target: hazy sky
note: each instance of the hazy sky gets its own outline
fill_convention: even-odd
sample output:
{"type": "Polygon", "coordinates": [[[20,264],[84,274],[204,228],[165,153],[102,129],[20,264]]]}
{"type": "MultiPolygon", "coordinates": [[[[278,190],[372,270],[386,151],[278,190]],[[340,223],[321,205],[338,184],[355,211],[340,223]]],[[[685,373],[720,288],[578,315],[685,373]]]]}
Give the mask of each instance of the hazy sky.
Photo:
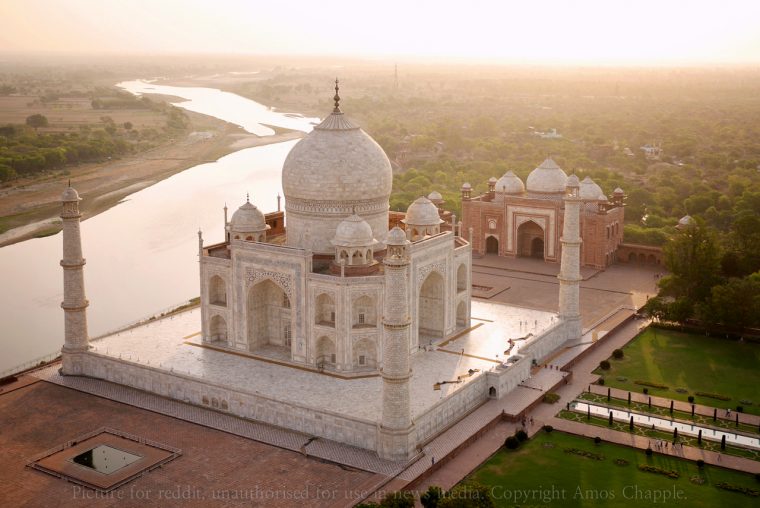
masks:
{"type": "Polygon", "coordinates": [[[0,0],[0,50],[141,53],[197,52],[361,56],[399,59],[426,57],[487,60],[524,63],[643,64],[760,63],[760,0],[626,0],[449,0],[427,1],[403,0],[118,0],[0,0]]]}

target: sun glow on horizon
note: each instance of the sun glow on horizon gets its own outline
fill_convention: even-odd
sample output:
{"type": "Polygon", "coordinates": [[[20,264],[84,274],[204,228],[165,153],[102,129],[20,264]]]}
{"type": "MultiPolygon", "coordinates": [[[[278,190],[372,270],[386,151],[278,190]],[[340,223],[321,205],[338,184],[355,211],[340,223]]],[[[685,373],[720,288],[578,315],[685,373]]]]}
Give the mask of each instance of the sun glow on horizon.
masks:
{"type": "Polygon", "coordinates": [[[704,1],[602,0],[573,1],[507,2],[476,0],[467,3],[448,1],[406,1],[362,2],[343,0],[268,2],[237,0],[175,0],[118,2],[111,0],[4,0],[0,6],[3,29],[0,33],[0,48],[6,51],[50,51],[132,53],[212,53],[306,55],[328,55],[372,58],[454,60],[527,64],[649,65],[711,63],[760,63],[760,2],[727,0],[720,3],[704,1]]]}

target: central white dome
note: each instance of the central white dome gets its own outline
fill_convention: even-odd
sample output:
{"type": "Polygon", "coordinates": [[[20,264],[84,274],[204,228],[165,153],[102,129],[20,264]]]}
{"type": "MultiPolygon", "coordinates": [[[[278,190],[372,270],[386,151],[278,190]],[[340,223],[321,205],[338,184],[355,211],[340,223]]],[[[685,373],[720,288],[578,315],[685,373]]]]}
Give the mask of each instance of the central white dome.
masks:
{"type": "Polygon", "coordinates": [[[283,164],[282,183],[285,199],[287,245],[307,249],[319,254],[327,254],[333,250],[329,240],[334,237],[338,226],[348,215],[359,214],[370,225],[374,238],[383,243],[388,232],[388,214],[393,175],[390,161],[381,147],[368,135],[345,116],[338,106],[339,98],[336,85],[335,107],[331,114],[293,147],[283,164]]]}
{"type": "Polygon", "coordinates": [[[282,174],[282,183],[286,201],[293,198],[326,201],[332,200],[343,201],[386,197],[390,195],[392,184],[392,170],[390,161],[381,147],[367,134],[340,113],[333,112],[309,134],[295,145],[284,162],[282,174]]]}
{"type": "Polygon", "coordinates": [[[551,158],[547,158],[544,162],[530,173],[527,179],[527,190],[530,192],[543,193],[564,193],[566,188],[567,174],[551,158]]]}

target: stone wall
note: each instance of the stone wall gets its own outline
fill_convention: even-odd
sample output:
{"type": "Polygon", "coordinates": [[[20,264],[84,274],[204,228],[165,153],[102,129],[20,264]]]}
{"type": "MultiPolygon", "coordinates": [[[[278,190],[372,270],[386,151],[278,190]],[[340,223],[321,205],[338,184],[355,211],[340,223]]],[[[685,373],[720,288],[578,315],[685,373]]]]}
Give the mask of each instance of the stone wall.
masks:
{"type": "Polygon", "coordinates": [[[520,384],[531,376],[530,370],[531,368],[531,359],[523,356],[521,359],[509,367],[505,368],[497,367],[485,373],[486,381],[486,388],[489,397],[499,399],[508,394],[520,384]],[[495,394],[490,394],[491,388],[494,388],[495,394]]]}
{"type": "Polygon", "coordinates": [[[621,243],[617,252],[617,261],[623,263],[644,265],[655,266],[659,267],[664,266],[664,255],[661,247],[636,244],[621,243]]]}
{"type": "Polygon", "coordinates": [[[461,388],[451,395],[446,397],[418,416],[414,420],[417,431],[417,442],[420,446],[443,431],[449,426],[459,420],[466,414],[486,401],[488,397],[488,391],[486,383],[486,375],[482,374],[469,381],[461,388]]]}
{"type": "MultiPolygon", "coordinates": [[[[535,339],[519,350],[520,354],[525,356],[531,361],[535,360],[537,364],[542,362],[541,361],[560,347],[564,341],[568,339],[568,334],[574,332],[570,329],[570,324],[561,320],[548,329],[535,339]]],[[[577,334],[580,335],[580,329],[577,334]]]]}
{"type": "Polygon", "coordinates": [[[147,365],[133,363],[90,352],[79,354],[66,355],[76,371],[82,375],[105,380],[143,390],[176,400],[297,431],[309,435],[314,435],[370,450],[376,450],[377,425],[372,421],[348,417],[331,412],[279,401],[260,395],[248,393],[176,373],[169,372],[147,365]]]}

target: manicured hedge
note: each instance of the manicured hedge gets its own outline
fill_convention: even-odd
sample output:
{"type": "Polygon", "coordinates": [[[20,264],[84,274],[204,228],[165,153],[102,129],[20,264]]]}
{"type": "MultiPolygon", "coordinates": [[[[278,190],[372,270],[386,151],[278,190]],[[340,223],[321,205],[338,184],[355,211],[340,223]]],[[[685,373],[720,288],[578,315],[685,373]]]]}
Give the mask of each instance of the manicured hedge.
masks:
{"type": "Polygon", "coordinates": [[[635,380],[634,383],[638,385],[667,390],[669,387],[666,385],[661,384],[647,381],[639,380],[635,380]]]}
{"type": "Polygon", "coordinates": [[[652,473],[659,474],[666,476],[673,479],[676,479],[680,477],[680,474],[676,471],[672,470],[668,470],[655,466],[648,465],[642,464],[638,466],[639,470],[652,473]]]}

